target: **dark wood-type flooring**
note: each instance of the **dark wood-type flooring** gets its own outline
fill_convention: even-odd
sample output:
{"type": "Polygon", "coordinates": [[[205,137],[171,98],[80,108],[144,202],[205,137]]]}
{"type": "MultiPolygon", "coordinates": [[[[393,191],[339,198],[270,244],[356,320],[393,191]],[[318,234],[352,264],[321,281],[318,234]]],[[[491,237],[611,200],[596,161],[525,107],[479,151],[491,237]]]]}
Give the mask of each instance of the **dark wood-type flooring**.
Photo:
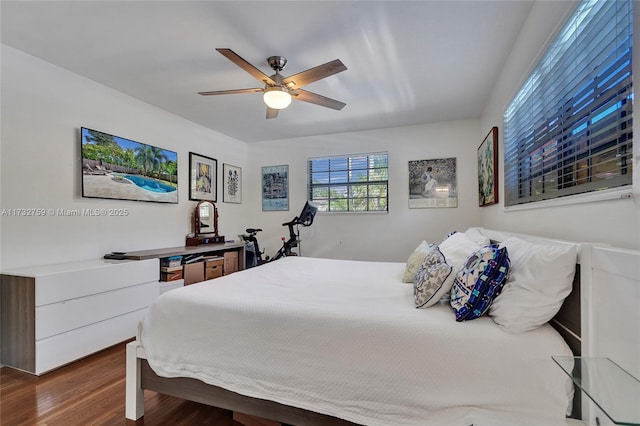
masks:
{"type": "Polygon", "coordinates": [[[0,369],[0,426],[27,425],[62,425],[66,426],[103,425],[224,425],[241,425],[234,421],[231,412],[145,390],[145,416],[137,421],[125,420],[125,343],[121,343],[98,353],[38,377],[6,367],[0,369]]]}

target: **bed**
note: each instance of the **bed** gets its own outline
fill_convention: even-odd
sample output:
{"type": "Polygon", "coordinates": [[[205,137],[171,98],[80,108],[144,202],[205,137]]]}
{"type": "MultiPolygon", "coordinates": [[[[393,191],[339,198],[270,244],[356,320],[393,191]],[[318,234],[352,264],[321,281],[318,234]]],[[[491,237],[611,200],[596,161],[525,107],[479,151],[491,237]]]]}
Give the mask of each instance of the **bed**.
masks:
{"type": "Polygon", "coordinates": [[[174,290],[159,297],[140,324],[137,340],[127,345],[127,419],[137,419],[144,415],[142,389],[149,389],[231,410],[297,425],[365,424],[370,425],[540,425],[565,425],[573,394],[571,382],[554,364],[550,355],[572,355],[569,345],[549,323],[524,332],[509,333],[486,314],[472,321],[457,322],[447,299],[425,309],[415,309],[413,286],[401,282],[406,263],[367,262],[291,257],[206,282],[174,290]]]}

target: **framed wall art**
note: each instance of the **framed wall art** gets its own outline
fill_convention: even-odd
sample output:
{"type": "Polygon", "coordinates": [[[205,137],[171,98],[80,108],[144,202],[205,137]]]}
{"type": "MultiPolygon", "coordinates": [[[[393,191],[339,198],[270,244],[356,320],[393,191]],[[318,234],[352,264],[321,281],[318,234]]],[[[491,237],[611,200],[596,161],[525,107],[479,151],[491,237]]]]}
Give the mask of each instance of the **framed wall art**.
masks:
{"type": "Polygon", "coordinates": [[[176,152],[98,131],[82,127],[80,136],[81,140],[82,174],[82,197],[169,203],[178,203],[178,164],[176,152]]]}
{"type": "Polygon", "coordinates": [[[242,203],[242,171],[240,167],[234,166],[229,164],[223,163],[223,202],[232,203],[242,203]]]}
{"type": "Polygon", "coordinates": [[[285,211],[289,210],[288,169],[288,165],[281,165],[279,166],[272,166],[262,167],[262,211],[285,211]]]}
{"type": "Polygon", "coordinates": [[[409,208],[435,208],[442,207],[446,208],[457,207],[457,189],[456,166],[456,158],[445,158],[443,159],[434,159],[409,161],[409,208]]]}
{"type": "Polygon", "coordinates": [[[478,178],[479,200],[479,206],[482,207],[498,203],[498,127],[493,127],[481,144],[478,149],[478,178]]]}
{"type": "Polygon", "coordinates": [[[217,160],[212,158],[190,152],[189,162],[190,166],[189,170],[190,187],[189,200],[200,201],[204,200],[208,201],[217,202],[217,160]]]}

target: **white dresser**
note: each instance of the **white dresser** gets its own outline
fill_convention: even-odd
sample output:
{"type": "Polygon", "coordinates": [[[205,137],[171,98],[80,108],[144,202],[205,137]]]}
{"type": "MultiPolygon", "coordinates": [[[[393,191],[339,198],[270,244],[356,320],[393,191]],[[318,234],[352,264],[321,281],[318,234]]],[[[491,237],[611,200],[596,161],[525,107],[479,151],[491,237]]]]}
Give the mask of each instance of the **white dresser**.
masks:
{"type": "Polygon", "coordinates": [[[0,284],[1,318],[1,364],[39,375],[80,358],[135,336],[138,323],[148,306],[159,296],[159,259],[132,261],[112,261],[99,259],[88,261],[22,268],[2,272],[0,284]]]}

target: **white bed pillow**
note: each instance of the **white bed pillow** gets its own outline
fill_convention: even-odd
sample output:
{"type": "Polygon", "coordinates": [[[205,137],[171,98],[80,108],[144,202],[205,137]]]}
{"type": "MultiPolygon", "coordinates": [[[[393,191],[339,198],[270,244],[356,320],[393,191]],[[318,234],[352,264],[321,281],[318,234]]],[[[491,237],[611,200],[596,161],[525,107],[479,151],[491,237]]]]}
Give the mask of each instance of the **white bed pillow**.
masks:
{"type": "Polygon", "coordinates": [[[467,229],[464,233],[470,240],[479,245],[484,246],[490,244],[490,238],[481,233],[480,228],[475,227],[467,229]]]}
{"type": "Polygon", "coordinates": [[[501,293],[490,307],[489,314],[496,323],[502,326],[509,332],[518,333],[532,330],[548,322],[559,310],[564,300],[571,292],[577,258],[576,246],[570,245],[545,245],[531,243],[517,237],[510,237],[500,244],[501,248],[506,246],[511,260],[511,266],[510,275],[501,293]]]}
{"type": "Polygon", "coordinates": [[[409,257],[405,266],[405,270],[402,281],[405,283],[409,283],[413,284],[414,278],[423,260],[429,251],[432,245],[426,242],[427,241],[422,241],[409,257]]]}
{"type": "Polygon", "coordinates": [[[440,250],[445,257],[448,264],[452,266],[454,273],[458,271],[465,263],[468,257],[475,251],[484,245],[475,242],[465,235],[465,233],[459,232],[454,232],[441,243],[438,246],[440,250]]]}

